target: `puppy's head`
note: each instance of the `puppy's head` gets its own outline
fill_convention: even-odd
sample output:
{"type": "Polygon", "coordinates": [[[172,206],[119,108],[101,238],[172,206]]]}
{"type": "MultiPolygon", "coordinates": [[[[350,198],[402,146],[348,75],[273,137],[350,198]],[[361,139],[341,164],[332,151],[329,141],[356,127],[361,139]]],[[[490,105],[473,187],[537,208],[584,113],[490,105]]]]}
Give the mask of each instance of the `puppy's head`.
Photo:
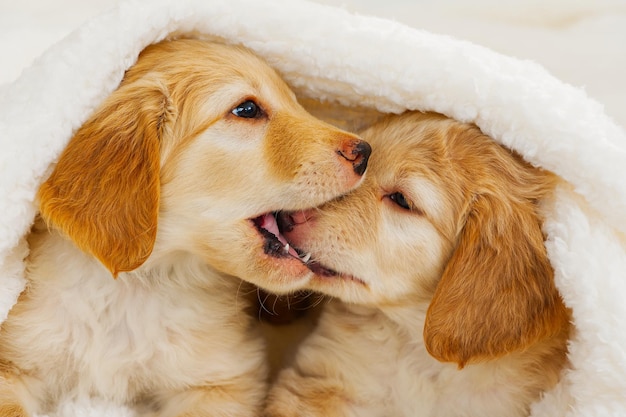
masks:
{"type": "Polygon", "coordinates": [[[352,189],[360,183],[369,157],[369,146],[357,137],[316,120],[303,110],[288,87],[267,64],[243,48],[192,40],[176,40],[153,45],[144,50],[119,87],[75,134],[61,156],[50,177],[40,188],[41,214],[47,221],[64,232],[83,250],[94,255],[114,274],[139,268],[155,251],[154,262],[178,252],[190,252],[201,257],[223,272],[259,281],[267,287],[288,288],[294,281],[306,279],[310,274],[294,251],[285,250],[275,229],[272,212],[283,209],[302,209],[320,204],[352,189]]]}
{"type": "Polygon", "coordinates": [[[422,303],[428,305],[423,338],[429,351],[438,360],[455,362],[462,366],[470,361],[496,357],[528,346],[559,331],[567,325],[567,313],[553,282],[553,273],[545,250],[537,204],[553,187],[554,177],[529,165],[492,141],[476,128],[433,114],[409,113],[388,117],[362,134],[375,148],[365,183],[350,194],[311,211],[283,214],[281,222],[290,242],[300,250],[311,254],[310,268],[317,273],[310,288],[348,301],[378,306],[422,303]]]}

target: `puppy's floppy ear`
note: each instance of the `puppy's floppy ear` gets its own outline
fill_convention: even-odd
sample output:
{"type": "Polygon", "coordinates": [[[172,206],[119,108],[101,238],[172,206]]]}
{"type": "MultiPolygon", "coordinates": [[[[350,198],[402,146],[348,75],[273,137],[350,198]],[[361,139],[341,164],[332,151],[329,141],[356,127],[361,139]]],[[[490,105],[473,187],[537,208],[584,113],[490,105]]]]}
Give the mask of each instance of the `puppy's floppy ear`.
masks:
{"type": "Polygon", "coordinates": [[[457,247],[445,268],[427,313],[424,331],[424,339],[429,353],[440,361],[455,362],[461,367],[471,361],[498,357],[510,352],[524,348],[545,337],[556,334],[567,324],[568,314],[553,281],[553,273],[545,248],[535,202],[516,188],[528,186],[529,174],[520,172],[507,176],[513,169],[509,166],[488,180],[493,183],[501,183],[488,193],[476,196],[472,204],[457,247]]]}
{"type": "Polygon", "coordinates": [[[172,107],[165,87],[155,79],[142,79],[118,88],[77,132],[66,147],[50,177],[39,189],[40,209],[44,219],[58,228],[74,241],[78,247],[96,257],[116,276],[120,272],[133,270],[142,264],[151,253],[156,236],[160,186],[160,141],[166,121],[171,115],[172,107]]]}

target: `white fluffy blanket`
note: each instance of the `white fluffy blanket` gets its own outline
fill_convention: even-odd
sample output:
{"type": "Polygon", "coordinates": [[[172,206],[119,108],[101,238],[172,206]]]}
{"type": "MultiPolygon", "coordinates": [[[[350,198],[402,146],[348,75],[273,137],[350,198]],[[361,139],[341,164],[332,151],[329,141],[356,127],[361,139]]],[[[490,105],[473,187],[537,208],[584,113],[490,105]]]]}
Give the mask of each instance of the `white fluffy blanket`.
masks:
{"type": "MultiPolygon", "coordinates": [[[[295,0],[156,0],[149,3],[129,2],[90,21],[42,55],[20,78],[0,89],[0,321],[4,319],[24,285],[24,258],[28,250],[24,238],[36,213],[35,194],[40,183],[71,136],[92,111],[113,90],[144,47],[178,31],[213,35],[252,48],[276,67],[301,97],[398,113],[406,109],[433,110],[463,121],[473,122],[499,142],[520,152],[528,161],[555,172],[569,184],[558,190],[558,197],[545,226],[549,253],[556,272],[557,284],[572,312],[576,330],[570,345],[571,369],[564,372],[561,383],[533,407],[532,416],[626,416],[626,237],[626,134],[605,115],[602,108],[581,90],[560,82],[534,63],[509,58],[473,44],[408,28],[390,21],[353,15],[343,10],[295,0]]],[[[130,415],[129,410],[120,410],[101,403],[67,404],[62,415],[130,415]]]]}

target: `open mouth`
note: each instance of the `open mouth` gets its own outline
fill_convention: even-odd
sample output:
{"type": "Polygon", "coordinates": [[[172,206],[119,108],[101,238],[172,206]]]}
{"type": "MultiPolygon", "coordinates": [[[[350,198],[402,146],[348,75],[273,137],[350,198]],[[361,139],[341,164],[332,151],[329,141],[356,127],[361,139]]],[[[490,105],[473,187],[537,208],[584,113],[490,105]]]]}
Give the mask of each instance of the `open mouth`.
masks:
{"type": "Polygon", "coordinates": [[[312,254],[294,246],[289,242],[282,232],[287,232],[291,230],[294,224],[290,214],[287,212],[270,212],[252,219],[252,221],[257,230],[264,239],[264,253],[270,256],[281,259],[288,258],[297,259],[301,262],[317,276],[328,278],[341,278],[365,284],[363,281],[351,275],[340,273],[322,264],[318,261],[312,258],[312,254]]]}
{"type": "Polygon", "coordinates": [[[297,248],[292,246],[281,232],[281,229],[285,231],[286,224],[279,220],[283,217],[277,212],[273,212],[264,214],[253,219],[252,220],[256,228],[264,239],[264,251],[267,255],[278,258],[296,258],[306,265],[310,261],[311,253],[306,253],[297,248]],[[279,225],[279,222],[282,223],[282,229],[279,225]]]}

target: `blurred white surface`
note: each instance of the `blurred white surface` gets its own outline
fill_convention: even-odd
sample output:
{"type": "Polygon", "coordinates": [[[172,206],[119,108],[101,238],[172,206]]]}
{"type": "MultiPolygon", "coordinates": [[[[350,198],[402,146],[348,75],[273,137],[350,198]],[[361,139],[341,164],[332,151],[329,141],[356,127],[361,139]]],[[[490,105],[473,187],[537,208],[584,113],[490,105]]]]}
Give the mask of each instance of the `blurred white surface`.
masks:
{"type": "MultiPolygon", "coordinates": [[[[622,126],[626,127],[626,0],[442,0],[435,2],[424,0],[316,0],[321,3],[339,6],[358,13],[384,17],[432,32],[446,34],[480,44],[505,54],[538,62],[563,81],[585,89],[588,94],[605,106],[606,113],[622,126]]],[[[11,82],[27,66],[48,47],[62,38],[90,18],[116,5],[122,0],[0,0],[0,84],[11,82]]]]}

